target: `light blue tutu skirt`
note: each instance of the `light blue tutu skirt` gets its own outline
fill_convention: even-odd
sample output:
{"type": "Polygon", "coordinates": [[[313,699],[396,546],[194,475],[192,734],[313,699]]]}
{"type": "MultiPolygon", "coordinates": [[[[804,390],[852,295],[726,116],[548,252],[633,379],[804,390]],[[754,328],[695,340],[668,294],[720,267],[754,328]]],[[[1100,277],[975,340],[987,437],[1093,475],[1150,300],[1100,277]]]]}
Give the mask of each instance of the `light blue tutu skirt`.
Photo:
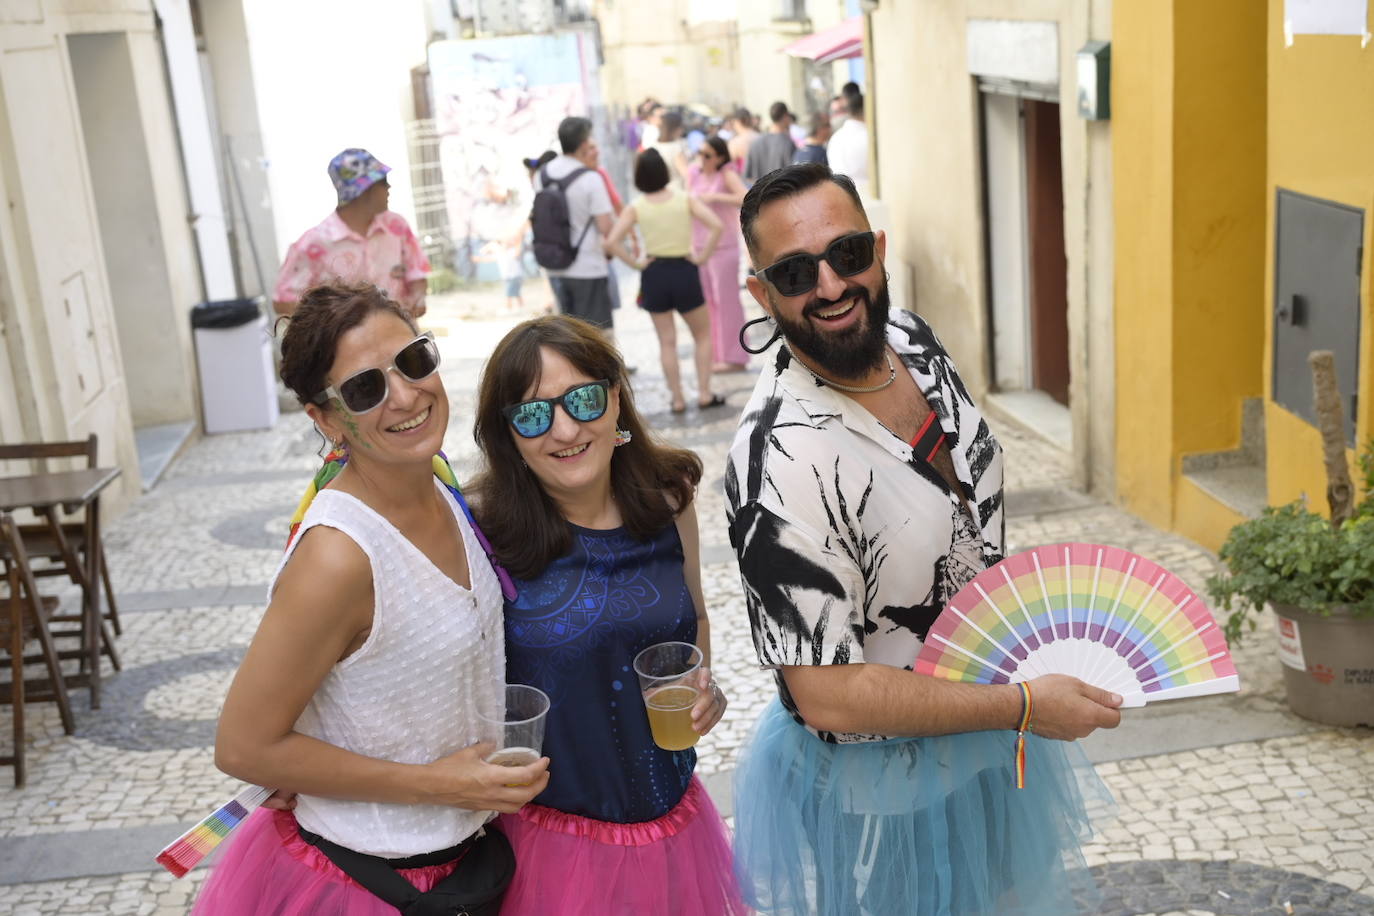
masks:
{"type": "Polygon", "coordinates": [[[916,914],[920,916],[1066,916],[1095,896],[1079,847],[1092,835],[1092,820],[1105,821],[1115,811],[1111,795],[1076,744],[1027,736],[1026,788],[1015,788],[1013,732],[997,731],[841,745],[822,742],[794,721],[775,699],[761,717],[735,775],[735,870],[747,904],[764,913],[833,916],[916,914]]]}

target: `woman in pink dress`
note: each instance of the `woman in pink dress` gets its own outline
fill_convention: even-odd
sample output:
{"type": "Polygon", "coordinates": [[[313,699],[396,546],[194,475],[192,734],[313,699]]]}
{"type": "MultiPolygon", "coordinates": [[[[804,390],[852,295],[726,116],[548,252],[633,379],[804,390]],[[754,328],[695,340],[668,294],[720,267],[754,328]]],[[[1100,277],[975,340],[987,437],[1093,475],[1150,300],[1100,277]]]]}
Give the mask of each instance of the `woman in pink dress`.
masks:
{"type": "MultiPolygon", "coordinates": [[[[711,320],[714,366],[716,372],[740,371],[747,368],[748,355],[740,345],[739,335],[744,319],[739,283],[740,240],[739,211],[746,189],[734,165],[730,163],[727,144],[716,137],[706,138],[688,174],[688,191],[708,205],[724,226],[715,253],[699,267],[701,282],[711,320]]],[[[700,251],[705,241],[706,228],[697,222],[693,228],[695,245],[700,251]]]]}

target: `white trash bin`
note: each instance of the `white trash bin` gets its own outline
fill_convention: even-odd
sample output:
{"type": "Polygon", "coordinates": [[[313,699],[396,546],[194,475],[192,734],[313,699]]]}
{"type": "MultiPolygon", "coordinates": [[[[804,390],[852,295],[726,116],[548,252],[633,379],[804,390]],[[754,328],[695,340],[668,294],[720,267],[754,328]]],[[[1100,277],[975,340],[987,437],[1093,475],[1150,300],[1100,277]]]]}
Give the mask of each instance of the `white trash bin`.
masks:
{"type": "Polygon", "coordinates": [[[268,332],[268,320],[257,299],[201,303],[192,310],[192,321],[202,400],[204,429],[207,434],[270,428],[274,426],[279,416],[271,342],[268,332]]]}

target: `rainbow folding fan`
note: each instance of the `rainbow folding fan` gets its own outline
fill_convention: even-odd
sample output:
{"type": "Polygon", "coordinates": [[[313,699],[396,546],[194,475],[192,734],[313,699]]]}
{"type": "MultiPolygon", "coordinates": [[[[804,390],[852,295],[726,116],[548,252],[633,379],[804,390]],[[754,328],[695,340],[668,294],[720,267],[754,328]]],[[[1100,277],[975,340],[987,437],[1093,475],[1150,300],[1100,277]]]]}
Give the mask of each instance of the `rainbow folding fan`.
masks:
{"type": "Polygon", "coordinates": [[[1052,673],[1066,674],[1123,696],[1123,707],[1139,707],[1149,702],[1238,691],[1239,681],[1224,638],[1206,606],[1185,583],[1155,563],[1118,547],[1066,542],[1015,554],[980,573],[956,594],[932,626],[914,665],[915,672],[953,680],[987,683],[1013,683],[1052,673]]]}

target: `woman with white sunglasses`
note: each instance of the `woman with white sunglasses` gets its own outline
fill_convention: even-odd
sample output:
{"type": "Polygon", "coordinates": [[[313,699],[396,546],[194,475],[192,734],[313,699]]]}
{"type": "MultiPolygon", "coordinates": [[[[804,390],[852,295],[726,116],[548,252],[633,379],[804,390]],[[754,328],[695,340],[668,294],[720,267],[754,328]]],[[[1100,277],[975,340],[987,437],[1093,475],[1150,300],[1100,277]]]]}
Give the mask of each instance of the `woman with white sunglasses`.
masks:
{"type": "Polygon", "coordinates": [[[493,703],[505,680],[500,581],[456,492],[436,477],[435,459],[448,424],[448,401],[438,373],[438,348],[395,303],[368,286],[315,288],[302,298],[283,339],[281,375],[323,434],[348,453],[345,467],[318,492],[293,536],[270,589],[269,603],[227,696],[216,741],[216,764],[229,775],[295,796],[294,802],[255,811],[231,841],[196,902],[195,913],[391,914],[429,891],[472,913],[495,913],[513,868],[505,839],[486,825],[496,812],[515,812],[548,785],[548,758],[514,769],[484,762],[478,709],[493,703]]]}
{"type": "Polygon", "coordinates": [[[607,914],[673,914],[677,916],[726,916],[745,912],[733,874],[728,831],[695,773],[696,751],[680,739],[659,747],[652,737],[633,662],[640,650],[664,642],[692,643],[701,653],[689,728],[699,736],[717,724],[727,703],[710,673],[709,625],[702,594],[694,496],[703,468],[695,453],[658,442],[636,411],[622,359],[599,329],[570,316],[550,316],[519,324],[496,346],[479,385],[475,434],[483,457],[480,474],[469,487],[475,511],[501,563],[514,576],[517,596],[505,604],[507,677],[542,689],[550,698],[543,749],[557,764],[536,802],[500,820],[517,855],[516,875],[505,900],[502,916],[603,916],[607,914]]]}

